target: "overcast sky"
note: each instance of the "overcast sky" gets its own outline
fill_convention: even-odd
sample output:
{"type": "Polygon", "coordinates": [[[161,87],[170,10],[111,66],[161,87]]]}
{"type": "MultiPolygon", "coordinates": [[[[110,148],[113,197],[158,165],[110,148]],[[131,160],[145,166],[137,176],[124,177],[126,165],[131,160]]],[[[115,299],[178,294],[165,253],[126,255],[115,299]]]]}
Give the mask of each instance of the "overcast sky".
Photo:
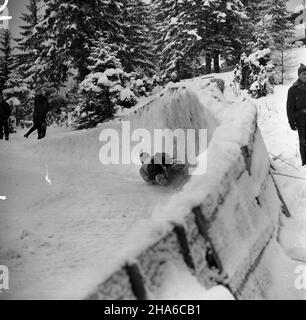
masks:
{"type": "MultiPolygon", "coordinates": [[[[20,15],[23,12],[25,12],[25,5],[30,1],[28,0],[9,0],[9,2],[8,6],[10,15],[13,17],[10,23],[10,29],[14,38],[15,37],[17,36],[19,31],[19,25],[21,24],[20,15]]],[[[302,0],[289,0],[288,5],[290,10],[294,10],[296,6],[301,4],[302,0]]],[[[5,0],[0,0],[0,4],[2,3],[3,5],[4,1],[5,0]]]]}
{"type": "MultiPolygon", "coordinates": [[[[12,33],[13,37],[16,37],[18,35],[19,29],[19,25],[23,22],[20,20],[20,16],[22,12],[26,12],[26,10],[25,5],[29,3],[29,0],[9,0],[9,4],[8,5],[10,16],[12,16],[12,20],[10,21],[10,25],[9,25],[11,33],[12,33]]],[[[0,0],[0,2],[2,1],[4,0],[0,0]]]]}

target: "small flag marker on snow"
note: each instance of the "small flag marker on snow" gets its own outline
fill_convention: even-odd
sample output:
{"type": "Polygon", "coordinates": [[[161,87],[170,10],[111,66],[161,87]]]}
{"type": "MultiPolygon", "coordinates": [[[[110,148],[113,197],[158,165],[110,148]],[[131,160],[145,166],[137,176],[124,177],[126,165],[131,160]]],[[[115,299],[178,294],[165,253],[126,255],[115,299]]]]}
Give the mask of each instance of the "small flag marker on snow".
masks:
{"type": "Polygon", "coordinates": [[[49,179],[48,172],[48,167],[46,164],[46,174],[45,179],[47,183],[51,186],[52,184],[51,180],[49,179]]]}

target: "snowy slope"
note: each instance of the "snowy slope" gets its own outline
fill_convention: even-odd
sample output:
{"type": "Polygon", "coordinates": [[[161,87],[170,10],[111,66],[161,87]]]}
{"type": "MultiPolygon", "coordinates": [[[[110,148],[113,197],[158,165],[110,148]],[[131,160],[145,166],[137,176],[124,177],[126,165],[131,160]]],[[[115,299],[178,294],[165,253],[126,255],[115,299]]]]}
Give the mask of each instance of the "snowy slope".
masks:
{"type": "Polygon", "coordinates": [[[297,132],[292,131],[289,126],[286,113],[286,102],[288,89],[297,79],[297,70],[301,62],[306,64],[306,48],[299,48],[289,51],[295,66],[286,75],[284,85],[276,87],[273,95],[259,99],[257,102],[259,111],[259,124],[266,144],[271,157],[276,159],[274,163],[279,173],[295,177],[277,176],[276,177],[293,218],[289,219],[283,218],[279,237],[282,245],[289,257],[306,261],[306,168],[301,167],[301,163],[299,151],[299,145],[297,132]]]}
{"type": "MultiPolygon", "coordinates": [[[[48,161],[48,178],[52,181],[50,186],[45,179],[46,171],[45,162],[36,156],[13,151],[6,147],[1,150],[1,163],[6,163],[2,167],[1,172],[0,193],[7,195],[7,200],[0,203],[1,220],[0,227],[0,236],[1,240],[0,257],[1,263],[11,268],[11,289],[9,293],[11,298],[81,298],[83,293],[71,288],[71,284],[78,279],[82,279],[90,284],[92,276],[102,268],[110,268],[115,257],[114,253],[121,249],[124,245],[124,234],[135,224],[138,219],[147,219],[152,209],[170,195],[159,189],[144,185],[141,180],[137,179],[132,183],[106,171],[96,172],[86,172],[81,167],[62,165],[48,161]],[[141,195],[135,202],[135,195],[141,195]]],[[[20,138],[16,137],[12,142],[17,145],[24,143],[20,138]]]]}
{"type": "MultiPolygon", "coordinates": [[[[98,138],[103,128],[112,128],[121,132],[121,122],[117,120],[92,130],[76,132],[61,132],[51,129],[46,140],[37,143],[34,137],[25,142],[22,131],[13,136],[10,143],[1,142],[0,195],[6,196],[7,200],[0,200],[0,263],[8,266],[11,271],[11,290],[2,297],[6,298],[47,299],[80,298],[96,284],[101,274],[107,274],[116,263],[116,259],[126,250],[126,238],[135,224],[149,225],[153,223],[152,216],[157,221],[163,219],[161,208],[174,205],[168,201],[177,190],[164,189],[144,184],[139,178],[137,165],[102,166],[99,160],[99,151],[102,145],[98,138]]],[[[131,129],[146,128],[151,132],[155,128],[208,128],[209,141],[213,134],[227,137],[230,130],[216,130],[225,117],[234,119],[240,115],[230,112],[231,104],[239,104],[244,98],[244,93],[237,95],[230,86],[231,73],[217,75],[227,81],[226,99],[215,90],[210,88],[201,95],[191,95],[183,89],[171,99],[165,98],[162,103],[152,104],[149,109],[138,107],[122,119],[131,121],[131,129]]],[[[269,152],[281,156],[289,164],[276,160],[276,167],[282,172],[306,178],[306,170],[299,167],[296,133],[291,132],[286,120],[285,107],[286,91],[293,81],[299,63],[306,60],[306,49],[295,49],[291,54],[297,58],[294,73],[287,75],[287,84],[275,88],[275,94],[255,101],[258,106],[260,126],[269,152]]],[[[277,177],[294,219],[283,219],[279,239],[288,256],[297,259],[305,259],[306,245],[306,200],[305,181],[277,177]]],[[[160,297],[172,297],[181,287],[171,287],[166,282],[160,297]]],[[[271,297],[276,297],[276,288],[284,288],[289,282],[283,283],[280,267],[271,297]]],[[[188,283],[193,281],[183,271],[170,269],[173,279],[182,278],[188,283]]],[[[193,79],[185,82],[193,88],[206,87],[202,79],[193,79]]],[[[221,163],[214,163],[211,168],[217,172],[219,164],[226,166],[227,159],[221,159],[221,163]]],[[[269,256],[274,262],[282,255],[275,250],[269,256]]],[[[196,286],[195,297],[209,297],[196,286]]],[[[197,178],[184,189],[191,192],[197,184],[197,178]]],[[[216,297],[232,298],[221,288],[216,297]]],[[[137,234],[138,241],[143,241],[146,236],[144,227],[143,234],[137,234]]],[[[290,263],[287,258],[281,268],[286,269],[290,263]]],[[[216,152],[223,149],[226,145],[216,145],[216,152]]],[[[236,132],[227,140],[234,139],[236,132]]]]}
{"type": "MultiPolygon", "coordinates": [[[[55,161],[68,164],[74,163],[86,170],[94,171],[103,169],[103,165],[99,160],[99,152],[106,141],[99,141],[99,137],[102,131],[107,130],[115,130],[118,134],[122,144],[122,121],[129,122],[131,134],[137,129],[146,129],[153,138],[154,129],[169,129],[174,130],[180,128],[185,130],[192,129],[207,128],[211,136],[217,124],[211,113],[204,112],[203,108],[200,104],[196,95],[189,92],[183,88],[176,90],[170,90],[166,89],[160,98],[140,108],[135,108],[127,115],[123,116],[116,120],[101,125],[95,129],[64,133],[56,136],[48,137],[47,144],[45,140],[30,146],[36,154],[44,158],[46,162],[51,161],[55,161]]],[[[134,177],[140,167],[128,165],[121,168],[117,165],[113,168],[107,164],[107,170],[116,172],[122,170],[125,176],[134,177]]],[[[139,149],[138,152],[131,155],[139,162],[139,149]]],[[[131,151],[139,142],[131,142],[131,151]]],[[[153,139],[151,139],[152,149],[148,152],[153,154],[153,139]]],[[[155,150],[155,152],[160,152],[163,150],[155,150]]],[[[149,142],[145,140],[145,145],[149,142]]],[[[122,146],[120,143],[120,151],[122,146]]]]}
{"type": "MultiPolygon", "coordinates": [[[[121,122],[117,120],[92,130],[73,132],[62,130],[50,129],[45,140],[37,142],[34,135],[25,141],[22,130],[12,137],[9,143],[1,142],[0,195],[5,195],[8,200],[0,202],[0,263],[8,266],[11,271],[11,289],[4,298],[35,298],[44,299],[83,298],[85,292],[94,286],[101,271],[111,270],[119,252],[125,249],[125,235],[137,222],[150,223],[151,212],[166,203],[176,190],[147,185],[140,179],[138,173],[139,165],[102,165],[99,161],[99,154],[102,144],[98,139],[102,129],[111,128],[121,133],[121,122]]],[[[171,99],[166,92],[158,103],[152,103],[149,108],[140,108],[122,118],[131,122],[131,130],[138,128],[145,128],[151,132],[155,128],[208,128],[210,137],[218,124],[209,111],[204,111],[196,96],[182,88],[171,93],[171,99]]]]}

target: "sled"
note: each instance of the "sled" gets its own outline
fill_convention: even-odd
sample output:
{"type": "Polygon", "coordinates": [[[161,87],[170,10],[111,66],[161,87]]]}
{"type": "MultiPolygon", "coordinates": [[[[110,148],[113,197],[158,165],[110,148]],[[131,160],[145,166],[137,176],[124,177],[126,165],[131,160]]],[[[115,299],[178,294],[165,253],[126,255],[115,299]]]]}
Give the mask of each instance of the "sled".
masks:
{"type": "Polygon", "coordinates": [[[164,184],[159,184],[156,180],[152,180],[147,183],[157,186],[168,187],[170,187],[175,189],[184,185],[188,177],[188,167],[185,165],[180,163],[176,163],[169,168],[167,170],[167,184],[163,185],[164,184]]]}
{"type": "Polygon", "coordinates": [[[174,188],[178,188],[185,184],[187,179],[188,179],[188,166],[184,164],[180,163],[176,163],[167,170],[168,177],[168,183],[165,187],[169,186],[174,188]]]}

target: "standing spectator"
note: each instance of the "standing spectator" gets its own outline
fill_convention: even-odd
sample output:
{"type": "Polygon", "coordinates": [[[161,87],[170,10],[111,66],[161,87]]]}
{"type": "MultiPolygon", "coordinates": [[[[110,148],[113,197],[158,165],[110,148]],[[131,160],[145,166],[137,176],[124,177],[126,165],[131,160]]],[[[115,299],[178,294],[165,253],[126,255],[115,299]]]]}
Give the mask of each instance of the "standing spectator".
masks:
{"type": "Polygon", "coordinates": [[[2,95],[0,93],[0,140],[3,140],[3,133],[5,136],[5,140],[9,141],[9,125],[8,120],[11,114],[11,110],[9,105],[4,99],[2,95]]]}
{"type": "Polygon", "coordinates": [[[306,66],[302,64],[301,65],[298,70],[298,74],[299,78],[290,88],[288,92],[287,105],[287,113],[290,126],[292,130],[297,130],[299,135],[300,151],[302,162],[302,166],[306,165],[306,66]]]}
{"type": "Polygon", "coordinates": [[[48,113],[50,109],[49,104],[47,99],[40,88],[36,89],[36,93],[34,101],[33,126],[23,137],[28,138],[30,134],[36,130],[38,131],[38,139],[42,139],[45,138],[47,125],[46,120],[47,113],[48,113]]]}

